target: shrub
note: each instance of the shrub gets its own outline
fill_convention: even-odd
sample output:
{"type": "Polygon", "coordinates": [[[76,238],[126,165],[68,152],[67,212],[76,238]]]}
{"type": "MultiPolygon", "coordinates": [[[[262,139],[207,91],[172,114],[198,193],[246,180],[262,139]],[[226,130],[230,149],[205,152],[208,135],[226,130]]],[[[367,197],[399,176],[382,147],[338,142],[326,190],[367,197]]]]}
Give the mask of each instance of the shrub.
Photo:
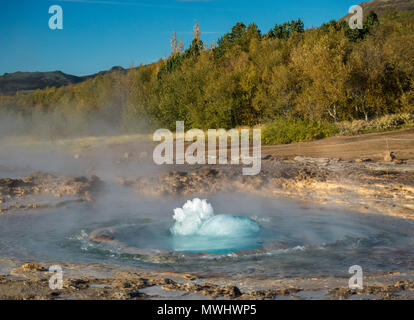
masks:
{"type": "Polygon", "coordinates": [[[374,119],[370,121],[360,120],[348,121],[342,122],[337,125],[340,135],[353,135],[357,134],[375,132],[388,131],[398,129],[403,127],[408,126],[414,125],[414,114],[406,113],[401,114],[396,114],[386,115],[382,117],[374,119]]]}
{"type": "Polygon", "coordinates": [[[337,127],[333,124],[325,122],[312,122],[299,119],[277,119],[266,126],[262,133],[262,138],[263,144],[287,144],[297,142],[304,142],[323,138],[334,135],[338,132],[337,127]]]}

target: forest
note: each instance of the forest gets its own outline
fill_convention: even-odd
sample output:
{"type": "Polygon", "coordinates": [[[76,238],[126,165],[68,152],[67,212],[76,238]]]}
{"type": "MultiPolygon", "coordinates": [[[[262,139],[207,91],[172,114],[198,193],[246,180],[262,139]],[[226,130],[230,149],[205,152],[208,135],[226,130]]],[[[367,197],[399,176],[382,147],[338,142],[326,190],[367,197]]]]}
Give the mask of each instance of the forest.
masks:
{"type": "Polygon", "coordinates": [[[399,125],[412,124],[414,111],[414,14],[410,12],[392,13],[380,19],[371,11],[364,20],[364,29],[351,30],[347,22],[332,21],[306,30],[301,19],[277,25],[267,32],[262,32],[256,24],[237,23],[215,43],[207,44],[201,40],[202,29],[195,22],[191,46],[185,48],[174,32],[171,41],[171,55],[152,64],[129,68],[127,72],[113,72],[98,76],[81,83],[58,88],[52,87],[31,92],[19,92],[15,95],[0,95],[0,113],[2,118],[15,119],[9,125],[21,132],[35,133],[54,137],[89,134],[92,127],[104,134],[116,132],[147,132],[159,128],[174,129],[176,120],[185,121],[186,128],[217,128],[262,127],[264,143],[286,143],[311,140],[340,133],[347,122],[371,123],[387,117],[399,125]]]}

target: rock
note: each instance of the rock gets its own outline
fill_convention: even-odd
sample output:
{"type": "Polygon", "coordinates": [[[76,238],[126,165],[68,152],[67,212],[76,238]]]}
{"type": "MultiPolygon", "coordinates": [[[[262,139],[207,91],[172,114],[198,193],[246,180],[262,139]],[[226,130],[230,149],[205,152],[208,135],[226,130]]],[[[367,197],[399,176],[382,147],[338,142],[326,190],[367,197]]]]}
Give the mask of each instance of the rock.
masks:
{"type": "Polygon", "coordinates": [[[294,161],[301,162],[303,162],[307,160],[307,158],[305,157],[300,156],[296,156],[294,159],[294,161]]]}
{"type": "Polygon", "coordinates": [[[360,163],[366,162],[370,162],[374,161],[370,158],[358,158],[360,159],[356,159],[355,162],[360,163]]]}
{"type": "Polygon", "coordinates": [[[401,290],[405,290],[405,287],[406,285],[404,281],[398,281],[395,283],[395,287],[401,290]]]}
{"type": "Polygon", "coordinates": [[[41,271],[43,272],[48,270],[40,265],[34,264],[29,263],[27,264],[22,265],[19,269],[26,271],[41,271]]]}
{"type": "Polygon", "coordinates": [[[30,173],[25,179],[24,181],[27,183],[36,184],[41,184],[46,182],[50,182],[52,180],[56,179],[57,177],[51,174],[46,173],[38,171],[36,172],[30,173]]]}
{"type": "Polygon", "coordinates": [[[296,156],[294,159],[294,161],[299,162],[303,162],[315,164],[321,165],[326,164],[330,164],[328,163],[332,160],[328,158],[314,158],[310,157],[296,156]]]}
{"type": "Polygon", "coordinates": [[[168,173],[169,176],[178,177],[183,177],[187,176],[188,173],[184,171],[173,171],[168,173]]]}
{"type": "Polygon", "coordinates": [[[110,229],[100,229],[102,230],[97,230],[93,231],[90,235],[90,239],[93,241],[100,243],[110,242],[114,240],[114,238],[113,231],[110,229]]]}
{"type": "Polygon", "coordinates": [[[128,152],[125,152],[124,154],[124,158],[127,159],[131,158],[132,156],[132,154],[128,152]]]}
{"type": "Polygon", "coordinates": [[[230,285],[227,285],[218,290],[218,295],[221,295],[233,298],[239,297],[242,294],[238,287],[230,285]]]}
{"type": "Polygon", "coordinates": [[[67,285],[66,286],[71,289],[79,290],[88,288],[89,286],[89,280],[87,279],[71,279],[67,281],[67,285]]]}
{"type": "Polygon", "coordinates": [[[384,157],[384,161],[387,162],[392,162],[395,158],[396,160],[395,154],[392,152],[386,152],[385,156],[384,157]]]}
{"type": "Polygon", "coordinates": [[[218,171],[214,169],[203,169],[199,171],[199,173],[202,177],[203,176],[213,177],[218,175],[219,171],[218,171]]]}
{"type": "Polygon", "coordinates": [[[80,159],[80,155],[79,154],[75,154],[74,156],[74,160],[75,158],[76,160],[80,159]]]}
{"type": "Polygon", "coordinates": [[[238,297],[242,295],[242,294],[238,287],[230,285],[221,286],[214,284],[210,283],[198,284],[190,282],[184,284],[174,283],[168,284],[162,287],[165,290],[179,290],[196,293],[208,296],[215,297],[224,296],[224,297],[233,299],[238,297]]]}

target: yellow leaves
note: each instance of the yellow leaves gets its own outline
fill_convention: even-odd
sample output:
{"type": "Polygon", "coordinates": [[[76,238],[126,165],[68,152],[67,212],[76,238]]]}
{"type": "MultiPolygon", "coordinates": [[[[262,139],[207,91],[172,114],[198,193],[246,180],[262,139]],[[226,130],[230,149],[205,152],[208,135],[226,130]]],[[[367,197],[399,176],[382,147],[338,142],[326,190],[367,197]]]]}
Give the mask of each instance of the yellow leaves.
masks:
{"type": "MultiPolygon", "coordinates": [[[[148,66],[141,66],[124,74],[113,74],[97,77],[79,84],[57,89],[50,88],[27,94],[19,94],[12,98],[1,98],[0,106],[16,104],[30,108],[36,106],[53,108],[62,103],[79,112],[98,113],[110,105],[116,106],[118,112],[127,106],[127,114],[122,116],[133,122],[144,115],[150,122],[168,126],[178,120],[185,120],[187,124],[201,128],[212,127],[230,127],[238,125],[251,125],[282,116],[286,117],[293,116],[305,119],[349,119],[367,116],[371,117],[401,110],[413,110],[414,106],[414,22],[412,18],[381,22],[363,41],[350,42],[343,32],[331,28],[327,31],[316,28],[292,35],[287,39],[259,38],[256,25],[252,25],[231,43],[225,41],[215,49],[201,50],[182,59],[160,61],[148,66]]],[[[199,25],[195,24],[193,37],[197,40],[200,36],[199,25]]],[[[172,43],[175,52],[181,47],[174,35],[172,43]]]]}
{"type": "Polygon", "coordinates": [[[297,110],[302,113],[313,119],[319,119],[328,116],[336,117],[337,109],[343,106],[346,102],[346,91],[345,87],[349,72],[343,59],[344,51],[344,37],[338,33],[333,37],[329,34],[319,35],[319,38],[313,38],[304,42],[293,50],[291,58],[293,68],[298,72],[298,79],[300,83],[301,91],[296,98],[297,110]]]}

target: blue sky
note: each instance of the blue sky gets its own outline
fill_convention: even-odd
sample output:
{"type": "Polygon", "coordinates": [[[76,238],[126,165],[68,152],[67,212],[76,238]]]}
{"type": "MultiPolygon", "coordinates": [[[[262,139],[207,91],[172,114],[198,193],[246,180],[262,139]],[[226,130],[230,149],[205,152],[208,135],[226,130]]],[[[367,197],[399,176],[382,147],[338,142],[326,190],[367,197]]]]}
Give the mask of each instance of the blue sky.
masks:
{"type": "Polygon", "coordinates": [[[304,21],[306,27],[317,26],[332,19],[338,19],[347,14],[349,7],[359,3],[354,0],[302,0],[290,1],[266,0],[126,0],[0,0],[0,75],[7,72],[24,71],[49,71],[60,70],[66,73],[78,75],[92,74],[119,65],[125,67],[142,63],[147,64],[169,55],[169,40],[176,29],[178,37],[182,37],[186,46],[191,42],[193,25],[195,20],[199,22],[203,41],[211,43],[230,30],[236,22],[250,23],[255,22],[263,32],[267,32],[274,24],[300,18],[304,21]],[[60,5],[63,10],[63,30],[50,30],[47,24],[51,16],[48,12],[51,5],[60,5]]]}

